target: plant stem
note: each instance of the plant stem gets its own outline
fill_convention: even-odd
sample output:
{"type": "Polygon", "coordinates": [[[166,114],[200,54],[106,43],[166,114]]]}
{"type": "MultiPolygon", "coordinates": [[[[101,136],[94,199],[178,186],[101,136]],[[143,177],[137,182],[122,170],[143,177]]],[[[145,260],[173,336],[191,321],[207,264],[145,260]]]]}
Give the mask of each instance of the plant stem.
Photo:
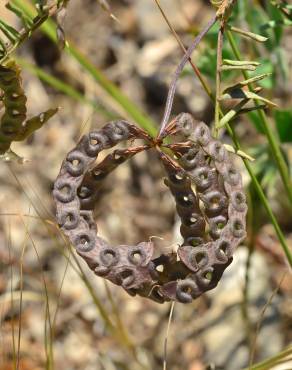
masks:
{"type": "Polygon", "coordinates": [[[219,126],[220,116],[220,106],[221,84],[221,73],[222,57],[223,39],[224,25],[222,21],[221,22],[218,33],[217,48],[217,52],[216,73],[216,89],[215,106],[214,127],[214,131],[216,138],[218,135],[218,131],[217,127],[219,126]]]}
{"type": "MultiPolygon", "coordinates": [[[[179,36],[171,24],[166,14],[160,4],[160,0],[154,0],[170,30],[171,31],[183,52],[186,54],[187,50],[184,46],[184,45],[179,36]]],[[[213,95],[212,94],[212,90],[211,90],[197,66],[193,63],[192,59],[190,56],[189,61],[189,62],[196,75],[199,79],[204,89],[210,98],[210,99],[214,99],[213,95]]]]}
{"type": "Polygon", "coordinates": [[[84,95],[70,85],[66,83],[52,75],[46,72],[42,69],[24,59],[16,57],[16,62],[23,68],[28,70],[55,89],[63,93],[81,103],[86,104],[90,106],[97,112],[101,114],[106,118],[112,120],[117,119],[118,115],[108,110],[101,105],[97,102],[84,96],[84,95]]]}
{"type": "MultiPolygon", "coordinates": [[[[265,112],[261,109],[257,111],[262,124],[262,126],[268,139],[269,144],[277,166],[279,170],[288,198],[292,206],[292,185],[289,174],[289,171],[279,146],[277,142],[276,137],[271,128],[267,119],[265,112]]],[[[242,60],[241,55],[233,36],[231,32],[227,30],[226,34],[231,47],[234,54],[237,60],[242,60]]],[[[248,73],[245,71],[241,71],[245,79],[248,79],[248,73]]],[[[255,105],[258,106],[261,104],[255,99],[255,105]]],[[[249,90],[253,91],[252,85],[248,85],[249,90]]]]}
{"type": "Polygon", "coordinates": [[[244,369],[242,370],[267,370],[272,368],[272,366],[274,366],[281,362],[282,363],[285,358],[287,358],[287,362],[288,360],[287,356],[292,355],[292,347],[288,347],[274,356],[255,365],[244,369]]]}

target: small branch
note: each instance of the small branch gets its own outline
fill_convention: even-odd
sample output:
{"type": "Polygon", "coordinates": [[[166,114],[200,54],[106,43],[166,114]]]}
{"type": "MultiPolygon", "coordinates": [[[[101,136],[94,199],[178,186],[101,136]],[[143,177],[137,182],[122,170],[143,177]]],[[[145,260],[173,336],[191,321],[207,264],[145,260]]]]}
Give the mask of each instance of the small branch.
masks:
{"type": "Polygon", "coordinates": [[[187,63],[193,52],[202,39],[216,22],[218,16],[214,15],[203,30],[195,39],[191,45],[187,50],[181,61],[177,67],[173,75],[173,79],[172,79],[168,93],[165,109],[164,115],[161,123],[159,132],[158,139],[161,137],[170,117],[172,109],[174,97],[179,77],[186,63],[187,63]]]}
{"type": "Polygon", "coordinates": [[[221,72],[222,60],[223,38],[224,26],[224,22],[221,22],[221,24],[218,32],[217,47],[217,52],[216,73],[216,92],[215,105],[215,109],[214,124],[215,128],[214,132],[216,137],[218,134],[218,130],[220,118],[220,102],[219,102],[221,94],[221,72]]]}

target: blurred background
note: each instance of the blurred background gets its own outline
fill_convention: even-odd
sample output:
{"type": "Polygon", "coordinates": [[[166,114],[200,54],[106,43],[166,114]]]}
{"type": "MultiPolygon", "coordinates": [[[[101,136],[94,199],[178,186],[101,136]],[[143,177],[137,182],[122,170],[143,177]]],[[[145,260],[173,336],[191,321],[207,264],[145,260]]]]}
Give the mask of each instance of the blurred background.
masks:
{"type": "MultiPolygon", "coordinates": [[[[167,333],[171,303],[161,305],[139,297],[130,297],[121,289],[95,276],[81,259],[70,255],[68,245],[54,223],[54,206],[51,195],[52,187],[66,153],[72,149],[82,134],[117,117],[126,118],[133,122],[133,109],[137,109],[139,123],[152,132],[159,127],[172,74],[183,53],[154,0],[112,0],[107,3],[94,0],[69,1],[63,27],[67,40],[82,56],[82,61],[71,53],[61,50],[45,32],[38,31],[17,50],[17,59],[22,68],[23,85],[28,99],[28,115],[32,116],[51,107],[60,107],[59,111],[48,123],[25,142],[13,143],[11,149],[26,160],[10,163],[0,162],[0,369],[64,369],[68,370],[163,369],[163,361],[167,358],[167,369],[194,370],[213,369],[238,370],[278,354],[292,342],[292,279],[286,258],[268,217],[251,183],[240,157],[233,158],[242,173],[249,200],[248,239],[236,251],[232,265],[227,269],[218,287],[188,305],[175,303],[171,323],[167,333]],[[87,61],[97,69],[92,73],[84,67],[87,61]],[[110,90],[110,80],[119,90],[110,90]],[[167,357],[164,352],[167,335],[167,357]]],[[[157,250],[170,251],[180,243],[179,225],[174,203],[163,182],[164,173],[153,152],[140,154],[116,170],[106,181],[95,212],[100,234],[114,245],[136,243],[153,237],[157,250]]],[[[279,10],[268,1],[238,0],[231,22],[238,27],[269,36],[268,43],[257,45],[243,39],[237,40],[244,59],[261,61],[260,73],[272,73],[261,84],[263,95],[277,104],[278,108],[266,112],[288,166],[291,160],[292,122],[292,28],[279,10]]],[[[244,151],[257,159],[251,163],[291,249],[292,244],[292,213],[266,138],[254,112],[234,120],[233,125],[244,151]]],[[[170,23],[186,47],[216,11],[206,0],[160,0],[170,23]]],[[[186,66],[178,87],[173,113],[188,112],[212,126],[214,116],[213,105],[190,66],[186,66]]],[[[194,60],[214,92],[215,88],[217,27],[213,27],[193,55],[194,60]]],[[[0,6],[0,18],[18,28],[16,17],[4,7],[6,2],[2,0],[0,6]]],[[[292,361],[286,360],[275,368],[271,363],[254,369],[292,369],[292,361]]],[[[223,84],[240,80],[239,73],[229,72],[224,75],[223,84]]],[[[224,56],[232,58],[232,50],[225,39],[224,56]]],[[[224,128],[220,134],[226,144],[233,145],[224,128]]]]}

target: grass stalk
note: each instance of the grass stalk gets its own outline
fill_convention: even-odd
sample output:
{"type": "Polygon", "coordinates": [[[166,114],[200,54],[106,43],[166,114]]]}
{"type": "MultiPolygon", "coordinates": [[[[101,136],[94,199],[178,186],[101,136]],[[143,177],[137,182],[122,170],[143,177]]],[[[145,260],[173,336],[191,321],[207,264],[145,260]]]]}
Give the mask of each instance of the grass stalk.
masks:
{"type": "Polygon", "coordinates": [[[277,364],[284,363],[288,361],[288,358],[291,362],[292,358],[289,356],[292,356],[292,346],[289,347],[280,352],[276,355],[270,358],[242,370],[268,370],[277,365],[277,364]]]}
{"type": "Polygon", "coordinates": [[[19,65],[32,73],[56,90],[61,92],[65,94],[69,97],[81,103],[91,106],[95,112],[102,114],[105,118],[110,119],[116,119],[118,115],[111,112],[103,107],[103,106],[92,99],[89,99],[74,88],[70,85],[66,83],[52,75],[46,72],[42,69],[31,63],[22,58],[17,57],[16,60],[19,65]]]}

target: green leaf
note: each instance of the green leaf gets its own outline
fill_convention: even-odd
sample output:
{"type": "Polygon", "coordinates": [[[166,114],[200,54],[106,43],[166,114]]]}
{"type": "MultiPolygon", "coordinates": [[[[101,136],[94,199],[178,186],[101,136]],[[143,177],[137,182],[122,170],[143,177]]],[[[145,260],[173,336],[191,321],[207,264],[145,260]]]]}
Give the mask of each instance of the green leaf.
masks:
{"type": "Polygon", "coordinates": [[[28,137],[35,131],[42,127],[53,115],[55,115],[58,110],[58,108],[54,108],[56,109],[50,109],[26,121],[25,125],[22,131],[17,138],[16,141],[20,141],[24,140],[28,137]]]}
{"type": "Polygon", "coordinates": [[[261,35],[257,34],[244,30],[240,29],[236,27],[230,27],[230,30],[239,34],[242,36],[249,38],[258,42],[266,42],[268,38],[261,35]]]}
{"type": "Polygon", "coordinates": [[[267,76],[268,77],[261,81],[260,80],[258,84],[265,89],[272,89],[274,86],[274,66],[269,58],[260,58],[259,60],[261,64],[257,69],[256,73],[254,72],[250,73],[251,78],[252,77],[256,77],[256,75],[261,74],[266,74],[267,76]]]}
{"type": "Polygon", "coordinates": [[[292,110],[275,110],[274,112],[274,116],[279,137],[280,137],[281,142],[287,142],[291,143],[292,141],[292,110]]]}
{"type": "Polygon", "coordinates": [[[270,76],[272,74],[268,73],[266,73],[264,74],[258,75],[253,77],[246,80],[241,81],[227,87],[223,90],[223,93],[225,93],[235,89],[243,87],[249,85],[249,84],[257,82],[270,76]]]}
{"type": "Polygon", "coordinates": [[[259,66],[260,64],[259,62],[255,61],[247,61],[237,60],[223,59],[223,63],[224,65],[237,66],[259,66]]]}
{"type": "Polygon", "coordinates": [[[230,92],[223,95],[220,99],[220,100],[231,99],[249,99],[254,100],[260,102],[266,103],[268,105],[272,107],[276,107],[277,105],[271,101],[259,95],[254,92],[250,91],[245,91],[242,89],[238,89],[235,89],[230,92]]]}
{"type": "Polygon", "coordinates": [[[236,65],[238,66],[232,65],[222,65],[220,68],[221,71],[241,70],[242,71],[255,71],[256,69],[256,67],[252,65],[248,65],[244,64],[246,65],[236,65]]]}

